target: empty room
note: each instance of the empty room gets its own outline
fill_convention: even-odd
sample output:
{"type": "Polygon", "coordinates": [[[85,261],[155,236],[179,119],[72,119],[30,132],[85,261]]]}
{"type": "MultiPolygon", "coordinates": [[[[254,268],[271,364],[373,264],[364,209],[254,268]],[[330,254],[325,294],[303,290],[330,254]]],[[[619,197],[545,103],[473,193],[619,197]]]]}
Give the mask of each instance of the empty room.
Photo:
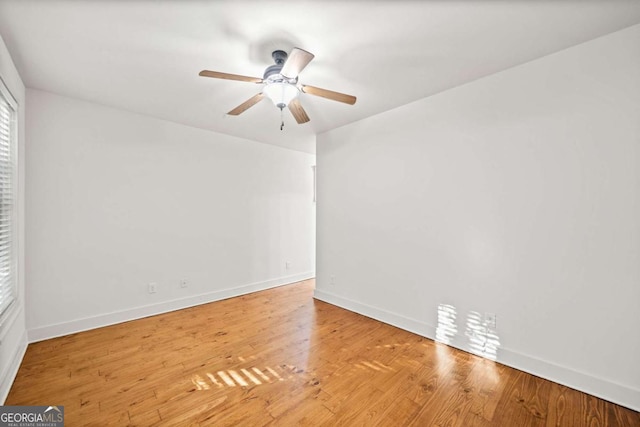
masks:
{"type": "Polygon", "coordinates": [[[0,0],[0,425],[200,426],[640,426],[640,0],[391,1],[118,0],[0,0]]]}

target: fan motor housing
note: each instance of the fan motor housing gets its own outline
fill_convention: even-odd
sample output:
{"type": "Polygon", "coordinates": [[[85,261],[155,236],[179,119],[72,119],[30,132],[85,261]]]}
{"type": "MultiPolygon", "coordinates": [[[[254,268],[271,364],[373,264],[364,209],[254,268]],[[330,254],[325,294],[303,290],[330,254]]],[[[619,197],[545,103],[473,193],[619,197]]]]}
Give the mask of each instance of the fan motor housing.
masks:
{"type": "Polygon", "coordinates": [[[274,60],[275,64],[270,66],[265,69],[263,76],[264,83],[268,84],[273,83],[279,82],[293,84],[295,85],[299,79],[297,77],[293,78],[288,78],[282,75],[281,76],[281,71],[288,57],[288,55],[285,51],[281,50],[276,50],[272,52],[272,57],[274,60]]]}
{"type": "Polygon", "coordinates": [[[264,80],[268,80],[270,76],[276,75],[280,75],[280,72],[283,66],[284,65],[280,65],[276,64],[268,67],[265,70],[263,77],[264,80]]]}

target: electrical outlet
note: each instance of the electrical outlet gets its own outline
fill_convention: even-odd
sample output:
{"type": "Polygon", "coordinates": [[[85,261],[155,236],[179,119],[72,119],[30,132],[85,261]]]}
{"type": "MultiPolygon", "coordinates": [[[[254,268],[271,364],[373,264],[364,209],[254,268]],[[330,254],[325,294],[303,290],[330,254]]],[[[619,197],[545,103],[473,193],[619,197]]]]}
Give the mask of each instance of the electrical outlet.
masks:
{"type": "Polygon", "coordinates": [[[291,263],[290,261],[286,261],[285,263],[285,267],[288,271],[291,267],[291,263]]]}
{"type": "Polygon", "coordinates": [[[187,288],[188,286],[188,280],[186,279],[181,279],[179,283],[180,283],[180,287],[183,288],[187,288]]]}
{"type": "Polygon", "coordinates": [[[485,313],[485,322],[486,326],[490,329],[496,329],[497,317],[495,313],[485,313]]]}
{"type": "Polygon", "coordinates": [[[335,286],[336,282],[336,279],[334,275],[331,275],[330,278],[330,286],[335,286]]]}
{"type": "Polygon", "coordinates": [[[148,293],[151,294],[156,293],[157,291],[157,283],[153,282],[148,284],[148,293]]]}

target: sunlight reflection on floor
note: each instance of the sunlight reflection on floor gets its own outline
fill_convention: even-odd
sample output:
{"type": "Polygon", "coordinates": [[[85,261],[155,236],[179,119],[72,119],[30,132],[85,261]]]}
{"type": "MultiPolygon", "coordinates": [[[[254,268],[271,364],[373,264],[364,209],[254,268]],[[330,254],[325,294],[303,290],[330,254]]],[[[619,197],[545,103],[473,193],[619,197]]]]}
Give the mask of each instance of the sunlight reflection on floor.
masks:
{"type": "MultiPolygon", "coordinates": [[[[202,374],[194,374],[191,378],[191,383],[199,390],[221,389],[231,387],[239,387],[244,388],[258,386],[291,380],[302,375],[310,378],[315,385],[320,383],[314,372],[308,372],[293,365],[287,364],[281,364],[260,368],[253,366],[242,368],[219,370],[202,374]]],[[[376,359],[345,362],[342,366],[351,367],[345,372],[340,373],[339,368],[329,376],[356,375],[363,373],[368,375],[377,374],[389,374],[397,372],[397,369],[376,359]]],[[[394,350],[407,344],[394,343],[394,344],[379,345],[374,348],[394,350]]],[[[247,359],[238,356],[238,360],[243,362],[247,359]]]]}
{"type": "Polygon", "coordinates": [[[289,365],[281,365],[274,368],[268,366],[263,369],[255,367],[237,369],[220,370],[214,373],[208,372],[205,375],[209,381],[205,380],[202,376],[196,374],[192,376],[191,381],[198,390],[206,390],[210,389],[212,385],[218,388],[239,386],[244,387],[263,385],[263,383],[271,383],[277,381],[284,381],[292,377],[295,374],[303,371],[297,370],[295,366],[289,365]]]}

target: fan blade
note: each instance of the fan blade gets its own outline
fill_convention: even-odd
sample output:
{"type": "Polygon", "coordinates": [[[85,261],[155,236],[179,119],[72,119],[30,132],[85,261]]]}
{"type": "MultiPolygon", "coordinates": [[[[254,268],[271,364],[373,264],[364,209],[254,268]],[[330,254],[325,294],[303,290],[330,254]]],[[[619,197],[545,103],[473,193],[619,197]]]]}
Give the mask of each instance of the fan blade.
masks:
{"type": "Polygon", "coordinates": [[[258,83],[262,83],[264,79],[254,77],[250,77],[241,75],[225,73],[214,71],[204,70],[199,73],[199,76],[201,76],[221,79],[241,81],[245,82],[258,83]]]}
{"type": "Polygon", "coordinates": [[[258,93],[226,114],[231,115],[235,116],[239,115],[254,105],[261,101],[264,97],[264,93],[258,93]]]}
{"type": "Polygon", "coordinates": [[[291,79],[296,78],[301,71],[305,68],[314,57],[314,55],[304,50],[297,48],[293,48],[279,74],[291,79]]]}
{"type": "Polygon", "coordinates": [[[302,124],[311,121],[300,103],[298,99],[294,99],[290,101],[288,107],[298,124],[302,124]]]}
{"type": "Polygon", "coordinates": [[[356,103],[356,97],[354,96],[328,90],[306,85],[302,85],[302,91],[309,94],[322,97],[328,99],[352,105],[356,103]]]}

